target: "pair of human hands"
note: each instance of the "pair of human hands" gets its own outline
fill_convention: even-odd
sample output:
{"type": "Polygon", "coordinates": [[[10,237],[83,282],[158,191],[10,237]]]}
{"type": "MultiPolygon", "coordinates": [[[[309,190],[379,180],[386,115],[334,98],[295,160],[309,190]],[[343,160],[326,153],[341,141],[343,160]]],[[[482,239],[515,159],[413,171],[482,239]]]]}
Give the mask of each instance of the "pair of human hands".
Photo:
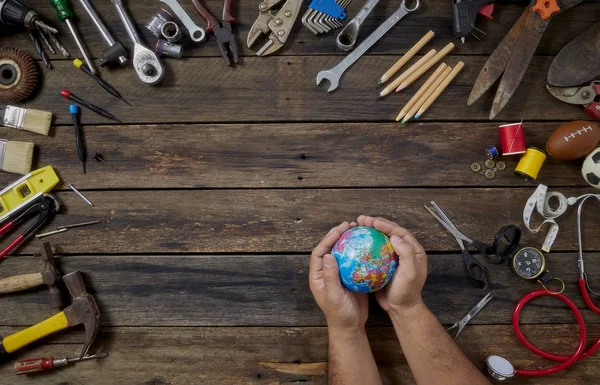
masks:
{"type": "Polygon", "coordinates": [[[400,314],[422,302],[421,294],[427,275],[427,256],[424,249],[411,233],[397,224],[383,218],[375,218],[362,215],[354,222],[345,222],[332,229],[311,253],[309,280],[311,291],[317,303],[325,315],[328,326],[340,330],[355,331],[364,327],[368,317],[368,295],[353,292],[342,286],[339,275],[339,268],[336,258],[330,254],[332,248],[344,232],[351,228],[358,226],[373,227],[390,237],[392,245],[399,258],[398,266],[394,275],[386,287],[375,294],[379,304],[386,312],[400,314]]]}

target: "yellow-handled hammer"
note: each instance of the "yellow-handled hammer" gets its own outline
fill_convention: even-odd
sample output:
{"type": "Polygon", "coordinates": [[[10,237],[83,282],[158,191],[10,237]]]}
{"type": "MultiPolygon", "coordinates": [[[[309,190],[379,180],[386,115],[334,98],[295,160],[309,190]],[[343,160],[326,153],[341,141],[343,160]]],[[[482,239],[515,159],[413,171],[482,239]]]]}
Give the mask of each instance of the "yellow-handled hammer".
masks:
{"type": "Polygon", "coordinates": [[[70,327],[80,325],[84,325],[86,339],[79,358],[83,358],[88,352],[98,333],[100,322],[100,314],[95,300],[93,296],[87,293],[81,272],[77,271],[66,275],[62,279],[65,285],[68,289],[73,299],[72,304],[63,311],[36,325],[6,337],[0,342],[0,355],[12,353],[34,342],[47,336],[70,327]]]}

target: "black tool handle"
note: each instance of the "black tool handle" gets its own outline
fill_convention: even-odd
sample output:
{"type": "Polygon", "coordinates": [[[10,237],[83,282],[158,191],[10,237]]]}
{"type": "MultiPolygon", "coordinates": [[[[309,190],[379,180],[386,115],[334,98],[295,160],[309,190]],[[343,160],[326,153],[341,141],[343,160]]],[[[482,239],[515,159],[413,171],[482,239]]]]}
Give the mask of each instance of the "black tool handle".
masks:
{"type": "Polygon", "coordinates": [[[19,0],[0,0],[0,21],[5,24],[25,25],[25,21],[26,15],[33,9],[19,0]]]}
{"type": "Polygon", "coordinates": [[[479,263],[469,252],[468,250],[464,249],[462,252],[463,258],[468,275],[475,281],[478,287],[481,287],[482,290],[487,290],[489,285],[487,278],[487,272],[484,266],[479,263]]]}
{"type": "Polygon", "coordinates": [[[468,36],[471,32],[477,16],[478,11],[481,7],[495,2],[497,0],[466,0],[456,3],[453,0],[451,9],[453,30],[455,36],[460,38],[468,36]]]}

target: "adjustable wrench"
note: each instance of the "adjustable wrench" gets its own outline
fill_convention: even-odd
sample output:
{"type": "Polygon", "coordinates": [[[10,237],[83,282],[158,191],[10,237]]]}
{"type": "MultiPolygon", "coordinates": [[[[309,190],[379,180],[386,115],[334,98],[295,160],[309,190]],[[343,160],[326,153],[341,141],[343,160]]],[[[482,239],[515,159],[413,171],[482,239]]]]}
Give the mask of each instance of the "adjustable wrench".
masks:
{"type": "Polygon", "coordinates": [[[339,83],[344,72],[352,65],[369,49],[402,18],[408,14],[417,10],[420,6],[419,0],[415,0],[415,4],[411,9],[406,6],[406,0],[402,0],[400,7],[352,52],[346,56],[346,58],[333,68],[319,72],[316,81],[317,86],[325,79],[330,82],[330,88],[326,91],[330,92],[334,91],[339,85],[339,83]]]}
{"type": "Polygon", "coordinates": [[[79,0],[84,9],[98,29],[100,33],[109,46],[104,52],[103,56],[97,59],[98,64],[102,67],[108,64],[112,64],[113,63],[121,65],[125,64],[127,61],[127,53],[121,43],[116,41],[110,33],[96,12],[89,0],[79,0]]]}
{"type": "Polygon", "coordinates": [[[206,36],[205,30],[198,26],[194,22],[184,9],[182,7],[177,0],[159,0],[161,1],[169,6],[180,20],[188,31],[191,40],[197,43],[201,42],[205,40],[206,36]]]}
{"type": "Polygon", "coordinates": [[[153,51],[144,46],[135,28],[135,26],[127,13],[122,0],[113,0],[113,2],[130,38],[134,44],[133,65],[140,79],[145,83],[150,85],[154,85],[158,83],[163,79],[165,72],[160,60],[153,51]]]}

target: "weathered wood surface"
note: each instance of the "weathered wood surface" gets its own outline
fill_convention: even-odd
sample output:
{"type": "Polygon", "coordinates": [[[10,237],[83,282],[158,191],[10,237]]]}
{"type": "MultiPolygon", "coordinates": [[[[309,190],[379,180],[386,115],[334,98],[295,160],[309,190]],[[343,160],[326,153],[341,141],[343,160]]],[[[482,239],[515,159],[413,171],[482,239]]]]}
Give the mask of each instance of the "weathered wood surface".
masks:
{"type": "MultiPolygon", "coordinates": [[[[463,232],[474,239],[491,242],[495,233],[504,225],[521,223],[523,206],[535,189],[531,188],[506,188],[484,189],[477,188],[421,189],[386,189],[210,190],[159,190],[85,191],[86,196],[97,206],[92,209],[71,191],[56,194],[65,207],[51,224],[55,226],[92,220],[103,220],[103,225],[77,229],[53,236],[52,240],[62,253],[111,253],[293,253],[310,252],[329,229],[345,220],[351,221],[361,214],[383,216],[400,223],[414,233],[428,251],[458,251],[457,243],[422,206],[431,200],[435,200],[463,232]]],[[[554,247],[555,251],[577,250],[576,209],[572,209],[559,219],[561,230],[554,247]]],[[[589,202],[584,214],[584,249],[589,250],[600,250],[595,203],[589,202]]],[[[545,234],[533,235],[524,230],[522,243],[540,247],[545,234]]],[[[581,195],[591,189],[561,189],[568,196],[581,195]]],[[[18,253],[34,253],[38,247],[32,243],[19,249],[18,253]]]]}
{"type": "MultiPolygon", "coordinates": [[[[497,125],[493,123],[434,123],[412,124],[401,128],[396,124],[275,124],[219,125],[89,126],[85,128],[85,137],[89,151],[88,173],[84,175],[75,150],[72,127],[56,127],[50,137],[7,129],[2,130],[1,137],[11,140],[32,140],[38,145],[34,168],[52,164],[65,182],[87,189],[198,188],[288,188],[425,186],[429,187],[476,186],[518,186],[531,187],[532,183],[512,175],[519,157],[507,157],[508,171],[499,172],[492,182],[470,171],[469,166],[472,161],[484,161],[484,150],[497,135],[497,125]],[[96,150],[119,169],[118,171],[90,159],[96,150]]],[[[557,186],[587,186],[580,173],[580,162],[564,162],[549,157],[539,178],[540,183],[557,186]]],[[[546,122],[526,124],[528,144],[544,149],[548,137],[561,122],[546,122]]],[[[15,175],[3,173],[0,177],[0,185],[7,185],[15,180],[15,175]]]]}
{"type": "MultiPolygon", "coordinates": [[[[11,362],[0,366],[0,374],[5,385],[40,384],[44,385],[67,384],[103,385],[124,384],[163,384],[176,385],[199,384],[286,384],[327,385],[327,333],[325,328],[103,328],[94,349],[108,351],[110,356],[102,360],[90,361],[37,376],[14,376],[11,362]]],[[[487,354],[500,354],[512,360],[514,364],[524,368],[549,367],[549,363],[525,349],[517,340],[510,326],[468,326],[457,341],[477,366],[483,369],[487,354]]],[[[415,384],[392,327],[368,329],[372,349],[385,385],[402,384],[415,384]]],[[[575,347],[577,335],[576,325],[540,325],[523,327],[524,332],[541,347],[558,354],[568,354],[575,347]]],[[[536,378],[513,378],[510,383],[518,385],[594,384],[599,374],[600,357],[596,354],[559,375],[536,378]]],[[[18,355],[20,359],[43,356],[74,356],[80,347],[81,335],[74,331],[51,339],[49,343],[41,344],[18,355]]],[[[600,327],[593,325],[588,328],[590,340],[600,334],[600,327]]],[[[0,333],[10,333],[17,329],[2,327],[0,333]]]]}
{"type": "MultiPolygon", "coordinates": [[[[475,25],[487,33],[480,41],[470,37],[468,44],[460,45],[460,41],[453,36],[449,3],[442,1],[422,2],[421,8],[398,23],[370,52],[378,54],[400,54],[405,52],[429,29],[436,31],[436,43],[452,40],[457,43],[457,52],[464,54],[490,54],[495,48],[525,9],[525,5],[497,4],[492,21],[479,16],[475,25]]],[[[595,1],[584,3],[553,19],[542,40],[537,53],[543,55],[555,55],[569,42],[594,24],[600,14],[595,1]]],[[[316,55],[331,54],[340,56],[345,53],[335,48],[335,38],[339,30],[320,36],[313,35],[298,20],[285,47],[278,51],[276,55],[316,55]]],[[[238,19],[234,31],[241,55],[254,57],[255,51],[246,48],[246,38],[251,27],[258,15],[259,0],[234,3],[233,15],[238,19]]],[[[129,6],[131,16],[148,44],[153,44],[157,39],[143,27],[153,14],[161,7],[167,6],[157,1],[130,1],[126,2],[129,6]]],[[[94,58],[100,56],[106,47],[98,32],[76,0],[72,4],[78,18],[77,25],[94,58]]],[[[132,46],[113,5],[108,0],[97,1],[93,4],[113,33],[126,47],[132,46]]],[[[65,25],[57,20],[55,13],[46,0],[30,0],[29,2],[46,20],[59,29],[62,41],[72,54],[79,55],[78,50],[65,25]]],[[[361,41],[398,8],[400,2],[387,0],[380,2],[361,27],[361,41]]],[[[187,45],[185,56],[220,56],[214,37],[209,35],[206,42],[199,45],[187,45]]],[[[10,34],[11,39],[3,39],[2,46],[22,46],[33,54],[35,50],[26,34],[10,34]]],[[[180,2],[199,26],[205,27],[206,23],[195,10],[189,0],[180,2]]],[[[209,0],[204,2],[212,14],[220,18],[223,2],[219,0],[209,0]]],[[[349,21],[363,5],[364,1],[353,1],[347,9],[349,21]]],[[[305,2],[300,15],[302,16],[309,3],[305,2]]],[[[63,57],[56,55],[57,60],[63,57]]]]}
{"type": "MultiPolygon", "coordinates": [[[[221,58],[198,58],[168,61],[166,79],[158,87],[150,87],[142,83],[131,68],[108,72],[102,76],[118,89],[134,107],[130,107],[107,93],[85,74],[75,69],[70,62],[57,62],[53,71],[44,70],[44,86],[27,107],[53,111],[56,115],[56,124],[72,124],[72,119],[68,113],[68,101],[61,98],[60,90],[64,88],[108,110],[126,123],[301,122],[357,122],[394,121],[401,108],[427,79],[426,75],[402,93],[390,95],[382,100],[375,99],[381,90],[376,84],[381,75],[397,60],[398,56],[367,56],[358,61],[344,76],[338,89],[333,93],[326,92],[328,86],[315,86],[317,72],[335,66],[341,58],[334,56],[304,56],[300,57],[254,57],[245,59],[243,64],[233,69],[227,69],[221,58]]],[[[538,56],[533,58],[526,75],[509,103],[497,117],[500,121],[563,120],[588,119],[582,107],[563,103],[551,96],[545,89],[546,75],[553,58],[549,56],[538,56]]],[[[495,87],[472,106],[466,104],[471,88],[486,60],[487,56],[448,56],[444,62],[453,66],[460,60],[465,61],[465,67],[452,84],[420,119],[424,121],[488,121],[489,113],[495,93],[495,87]]],[[[82,119],[84,124],[113,124],[109,120],[83,108],[82,119]]],[[[442,47],[445,43],[437,43],[436,47],[442,47]]]]}
{"type": "MultiPolygon", "coordinates": [[[[156,255],[152,256],[65,256],[57,259],[63,272],[83,270],[91,293],[96,295],[102,315],[103,326],[321,326],[326,324],[308,288],[309,255],[236,256],[178,256],[156,255]]],[[[462,318],[486,294],[467,280],[461,255],[457,254],[432,255],[429,259],[429,276],[424,292],[424,300],[443,323],[451,324],[462,318]]],[[[525,293],[541,288],[537,283],[519,278],[505,265],[487,265],[489,270],[490,288],[495,297],[471,323],[478,324],[510,324],[513,306],[525,293]]],[[[55,312],[49,304],[47,289],[40,289],[0,297],[0,325],[27,326],[43,320],[55,312]]],[[[577,286],[577,255],[570,252],[547,255],[548,268],[567,283],[566,293],[583,310],[588,323],[600,323],[600,317],[586,309],[577,286]]],[[[531,302],[525,309],[521,317],[522,323],[574,323],[575,319],[561,302],[549,297],[531,302]]],[[[1,278],[17,274],[31,273],[41,269],[41,263],[31,257],[10,258],[2,263],[1,278]]],[[[600,254],[590,254],[586,258],[586,267],[594,288],[599,283],[593,279],[600,275],[600,254]]],[[[389,319],[372,298],[370,323],[376,325],[389,325],[389,319]]]]}

